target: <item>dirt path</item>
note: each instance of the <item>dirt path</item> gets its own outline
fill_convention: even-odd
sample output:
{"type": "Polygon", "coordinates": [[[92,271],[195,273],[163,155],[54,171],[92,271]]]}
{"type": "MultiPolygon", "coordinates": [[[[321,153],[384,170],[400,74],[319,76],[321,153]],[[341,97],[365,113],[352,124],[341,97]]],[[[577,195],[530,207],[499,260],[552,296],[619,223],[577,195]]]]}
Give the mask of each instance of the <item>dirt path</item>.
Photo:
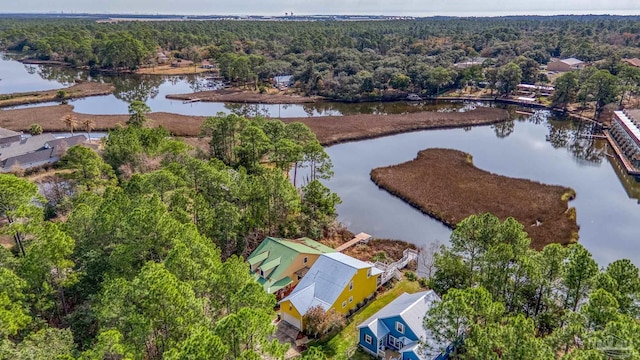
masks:
{"type": "Polygon", "coordinates": [[[0,94],[0,108],[5,107],[30,104],[57,101],[62,100],[56,97],[59,90],[63,90],[65,93],[65,99],[71,99],[88,97],[93,96],[107,95],[112,93],[116,88],[111,84],[91,82],[84,82],[66,88],[42,91],[24,92],[20,93],[4,94],[0,94]]]}
{"type": "MultiPolygon", "coordinates": [[[[508,114],[505,110],[493,108],[478,108],[467,112],[423,112],[393,115],[373,115],[367,114],[343,116],[288,118],[281,119],[287,123],[298,121],[307,124],[316,135],[321,144],[326,146],[343,142],[372,138],[412,131],[427,129],[462,127],[491,124],[508,120],[508,114]]],[[[129,115],[93,115],[74,113],[72,105],[57,105],[24,109],[6,110],[0,110],[0,127],[18,131],[27,131],[31,125],[37,123],[41,125],[44,131],[60,132],[68,130],[61,119],[69,114],[74,115],[78,120],[91,119],[94,123],[94,131],[105,131],[127,121],[129,115]]],[[[199,136],[200,126],[206,117],[200,116],[190,116],[159,112],[149,114],[151,126],[161,125],[177,136],[199,136]]]]}
{"type": "Polygon", "coordinates": [[[523,224],[532,241],[530,246],[539,250],[551,243],[569,244],[578,240],[578,229],[574,208],[568,208],[568,201],[574,194],[574,190],[564,187],[544,184],[528,180],[505,177],[479,169],[474,166],[470,155],[456,150],[444,149],[428,149],[419,152],[416,159],[400,164],[371,170],[371,178],[377,185],[422,211],[451,227],[470,215],[489,212],[503,220],[511,216],[523,224]]]}

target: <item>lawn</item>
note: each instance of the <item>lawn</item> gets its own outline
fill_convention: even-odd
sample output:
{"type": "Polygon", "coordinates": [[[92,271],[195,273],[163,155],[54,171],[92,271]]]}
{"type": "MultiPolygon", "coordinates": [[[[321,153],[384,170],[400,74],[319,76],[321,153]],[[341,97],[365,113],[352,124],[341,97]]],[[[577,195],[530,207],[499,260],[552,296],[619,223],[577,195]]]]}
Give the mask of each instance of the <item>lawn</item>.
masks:
{"type": "Polygon", "coordinates": [[[357,327],[360,323],[368,318],[405,292],[410,293],[415,293],[421,290],[419,283],[410,281],[404,279],[397,283],[389,290],[382,294],[378,295],[376,299],[361,309],[349,318],[349,323],[345,328],[330,339],[321,341],[315,344],[310,344],[310,346],[319,346],[329,359],[351,359],[360,360],[371,359],[370,356],[361,351],[352,351],[357,347],[358,339],[358,332],[357,327]],[[354,353],[349,358],[346,353],[354,353]]]}

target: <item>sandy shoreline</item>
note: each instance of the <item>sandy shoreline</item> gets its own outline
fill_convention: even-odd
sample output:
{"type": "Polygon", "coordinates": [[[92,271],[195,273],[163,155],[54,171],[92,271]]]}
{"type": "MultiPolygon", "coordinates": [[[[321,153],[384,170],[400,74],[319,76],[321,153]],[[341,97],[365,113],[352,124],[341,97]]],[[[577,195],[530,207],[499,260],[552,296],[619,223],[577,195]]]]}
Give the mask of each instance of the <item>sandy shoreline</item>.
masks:
{"type": "MultiPolygon", "coordinates": [[[[316,135],[321,144],[327,146],[343,142],[360,140],[419,130],[473,126],[492,124],[508,120],[507,110],[492,108],[478,108],[465,112],[425,112],[391,115],[374,115],[368,114],[341,116],[287,118],[280,119],[287,123],[299,121],[307,125],[316,135]]],[[[128,119],[129,115],[91,115],[73,112],[73,105],[56,105],[22,109],[0,110],[0,127],[18,131],[27,131],[32,124],[40,124],[45,132],[63,132],[68,130],[61,119],[68,115],[74,115],[78,120],[91,119],[94,123],[94,131],[105,131],[113,128],[118,124],[124,124],[128,119]]],[[[201,116],[191,116],[159,112],[149,114],[150,124],[154,126],[162,125],[176,136],[184,136],[188,137],[199,136],[200,126],[207,117],[201,116]]]]}
{"type": "Polygon", "coordinates": [[[495,174],[476,168],[473,164],[470,155],[460,151],[447,149],[429,149],[419,152],[415,159],[401,164],[371,170],[371,178],[377,185],[428,215],[451,227],[470,215],[489,212],[503,220],[511,216],[523,224],[531,239],[531,246],[539,250],[549,243],[568,244],[577,240],[578,228],[575,216],[575,209],[568,207],[568,200],[574,193],[572,189],[560,186],[544,184],[524,179],[511,178],[495,174]]]}

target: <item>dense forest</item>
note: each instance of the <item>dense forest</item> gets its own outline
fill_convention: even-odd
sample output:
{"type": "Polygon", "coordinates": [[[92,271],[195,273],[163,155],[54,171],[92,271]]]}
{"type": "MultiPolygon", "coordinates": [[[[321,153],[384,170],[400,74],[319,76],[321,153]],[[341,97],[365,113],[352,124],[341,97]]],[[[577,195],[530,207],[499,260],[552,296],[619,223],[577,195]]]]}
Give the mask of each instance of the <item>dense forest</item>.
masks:
{"type": "Polygon", "coordinates": [[[530,241],[522,225],[512,218],[501,221],[490,213],[471,216],[458,224],[451,237],[451,243],[437,252],[432,263],[434,270],[428,283],[437,293],[444,294],[442,302],[432,308],[425,318],[424,325],[444,344],[459,343],[456,358],[463,359],[609,359],[635,359],[640,357],[640,328],[638,298],[640,294],[639,269],[628,260],[617,260],[600,270],[588,250],[578,243],[564,247],[557,244],[548,245],[541,251],[530,250],[530,241]]]}
{"type": "MultiPolygon", "coordinates": [[[[431,18],[415,20],[354,22],[285,22],[213,21],[97,23],[89,20],[0,20],[0,43],[4,49],[20,52],[39,59],[64,61],[74,65],[100,69],[124,70],[157,64],[159,51],[175,59],[199,60],[212,58],[218,63],[221,75],[231,81],[256,84],[265,83],[275,75],[293,74],[300,92],[344,100],[372,100],[393,97],[395,92],[413,92],[430,95],[449,88],[481,83],[510,83],[515,79],[528,83],[548,82],[548,78],[538,71],[539,66],[547,64],[552,57],[576,57],[617,75],[616,64],[622,58],[640,57],[640,23],[636,17],[567,16],[562,17],[466,18],[431,18]],[[485,58],[483,63],[461,69],[452,65],[477,57],[485,58]]],[[[506,86],[506,93],[514,89],[506,86]]]]}
{"type": "MultiPolygon", "coordinates": [[[[11,174],[0,174],[0,350],[0,359],[207,359],[252,360],[282,357],[288,347],[272,340],[275,298],[265,293],[248,272],[244,257],[266,236],[321,238],[334,230],[339,197],[319,181],[332,177],[332,162],[312,132],[301,123],[219,114],[204,121],[197,149],[172,137],[166,129],[149,125],[148,108],[134,89],[117,95],[131,103],[128,124],[112,129],[102,143],[69,148],[54,170],[32,180],[11,174]]],[[[596,112],[639,91],[640,71],[620,63],[621,58],[640,57],[640,20],[636,17],[558,17],[449,19],[437,18],[406,21],[346,22],[250,22],[244,21],[128,23],[111,24],[80,20],[0,20],[0,48],[38,59],[62,61],[97,71],[123,71],[156,64],[158,52],[165,52],[175,59],[216,59],[222,76],[239,83],[265,84],[272,76],[293,73],[298,91],[349,101],[384,98],[397,91],[432,95],[453,87],[488,85],[492,93],[508,94],[518,82],[543,83],[550,81],[538,69],[553,57],[576,57],[596,65],[558,76],[552,104],[565,109],[573,102],[594,103],[596,112]],[[460,69],[453,64],[480,56],[486,58],[482,64],[460,69]]],[[[618,260],[601,269],[582,245],[551,245],[538,252],[531,250],[524,227],[512,219],[500,220],[488,213],[464,219],[453,233],[450,244],[434,251],[433,260],[425,265],[430,275],[421,282],[442,295],[442,301],[429,312],[424,324],[440,341],[457,343],[454,359],[608,359],[621,354],[630,358],[640,358],[640,280],[637,267],[627,260],[618,260]]],[[[319,346],[302,356],[309,360],[327,359],[319,346]]],[[[551,133],[548,138],[564,140],[563,133],[551,133]]],[[[147,80],[148,89],[158,86],[147,80]]]]}
{"type": "Polygon", "coordinates": [[[273,332],[275,297],[266,293],[249,274],[243,256],[268,235],[320,237],[335,219],[335,206],[340,200],[317,180],[331,176],[331,161],[308,128],[304,124],[244,118],[236,115],[210,117],[202,127],[203,137],[209,141],[210,152],[196,151],[189,146],[168,136],[166,129],[145,127],[147,107],[134,101],[128,125],[111,131],[99,153],[87,146],[71,147],[59,163],[60,171],[39,180],[37,184],[14,175],[0,174],[0,211],[4,239],[13,243],[10,250],[0,245],[0,359],[258,359],[267,353],[279,358],[287,347],[268,339],[273,332]],[[291,179],[286,174],[293,163],[291,179]]]}

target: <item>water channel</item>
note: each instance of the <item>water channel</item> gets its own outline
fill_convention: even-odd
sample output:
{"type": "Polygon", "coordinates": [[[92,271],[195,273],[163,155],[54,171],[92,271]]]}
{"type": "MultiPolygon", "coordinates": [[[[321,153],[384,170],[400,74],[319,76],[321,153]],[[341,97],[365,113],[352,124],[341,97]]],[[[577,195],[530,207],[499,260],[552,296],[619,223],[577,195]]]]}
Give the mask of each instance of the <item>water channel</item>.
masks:
{"type": "MultiPolygon", "coordinates": [[[[541,111],[532,116],[521,115],[512,110],[512,120],[503,124],[465,129],[423,131],[337,145],[326,148],[333,161],[335,176],[326,184],[344,200],[338,208],[339,219],[355,232],[365,231],[379,238],[401,239],[423,246],[433,242],[447,243],[450,229],[375,186],[368,176],[372,168],[413,160],[419,150],[432,147],[453,148],[472,153],[476,167],[499,174],[571,187],[577,191],[577,198],[569,204],[576,207],[580,232],[580,242],[588,248],[602,267],[619,258],[629,258],[640,267],[640,204],[640,184],[620,171],[618,161],[607,155],[611,153],[604,141],[588,138],[591,129],[583,123],[555,119],[549,112],[541,111]]],[[[185,104],[165,99],[165,94],[190,92],[201,89],[202,80],[194,76],[168,77],[134,77],[111,78],[96,76],[94,80],[113,82],[117,89],[114,95],[77,100],[72,103],[80,113],[112,114],[126,114],[128,103],[135,99],[145,100],[153,110],[192,115],[213,115],[220,111],[228,113],[233,111],[250,115],[257,113],[273,117],[340,115],[367,113],[387,114],[414,111],[464,111],[470,104],[417,104],[398,103],[346,104],[328,103],[297,105],[257,105],[210,103],[185,104]]],[[[76,79],[91,79],[86,72],[52,67],[24,65],[2,56],[0,63],[0,93],[52,89],[70,85],[76,79]]]]}

